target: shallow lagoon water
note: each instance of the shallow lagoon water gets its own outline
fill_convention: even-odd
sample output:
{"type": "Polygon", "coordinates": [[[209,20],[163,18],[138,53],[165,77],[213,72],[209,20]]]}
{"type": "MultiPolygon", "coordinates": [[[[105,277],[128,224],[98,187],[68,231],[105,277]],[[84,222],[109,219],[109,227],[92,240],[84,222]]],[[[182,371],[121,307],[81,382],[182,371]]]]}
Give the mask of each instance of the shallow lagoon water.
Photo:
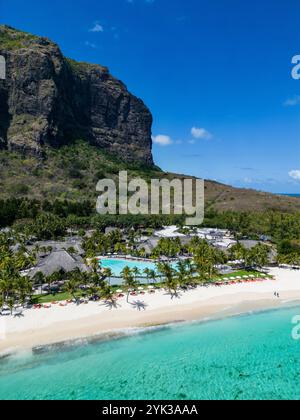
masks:
{"type": "Polygon", "coordinates": [[[292,339],[292,318],[300,312],[300,308],[285,308],[279,310],[202,323],[195,323],[170,326],[108,341],[85,343],[43,351],[38,354],[29,353],[16,355],[0,361],[0,399],[180,399],[300,399],[300,342],[292,339]]]}

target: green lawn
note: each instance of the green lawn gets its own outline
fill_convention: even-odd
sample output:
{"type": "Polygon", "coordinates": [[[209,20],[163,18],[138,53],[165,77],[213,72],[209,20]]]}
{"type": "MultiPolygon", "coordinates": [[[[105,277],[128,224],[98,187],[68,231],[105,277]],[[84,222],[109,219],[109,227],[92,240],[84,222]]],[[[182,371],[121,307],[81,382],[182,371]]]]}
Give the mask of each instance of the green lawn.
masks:
{"type": "MultiPolygon", "coordinates": [[[[46,295],[37,295],[32,298],[32,303],[35,304],[45,304],[53,301],[57,301],[59,302],[72,299],[72,297],[69,293],[65,292],[61,292],[63,293],[58,293],[54,295],[44,294],[46,295]]],[[[79,297],[83,296],[81,294],[77,294],[78,298],[79,297]]]]}
{"type": "MultiPolygon", "coordinates": [[[[241,270],[234,272],[230,274],[222,275],[218,276],[218,278],[223,279],[221,278],[236,277],[241,277],[245,276],[254,275],[259,277],[262,273],[258,271],[252,271],[241,270]]],[[[271,277],[273,276],[269,276],[267,277],[271,277]]]]}

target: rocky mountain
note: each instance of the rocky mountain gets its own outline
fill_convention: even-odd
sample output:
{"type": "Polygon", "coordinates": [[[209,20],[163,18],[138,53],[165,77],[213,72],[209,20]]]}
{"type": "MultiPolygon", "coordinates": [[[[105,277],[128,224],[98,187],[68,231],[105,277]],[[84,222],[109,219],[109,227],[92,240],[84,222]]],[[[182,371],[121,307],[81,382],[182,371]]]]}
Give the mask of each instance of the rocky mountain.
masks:
{"type": "Polygon", "coordinates": [[[129,93],[125,85],[110,74],[107,68],[97,65],[76,62],[64,57],[59,47],[48,39],[27,34],[6,26],[0,26],[0,55],[4,56],[6,61],[6,80],[0,80],[0,146],[11,151],[21,151],[28,155],[43,156],[45,152],[45,146],[59,147],[75,140],[82,139],[95,146],[122,157],[125,161],[142,163],[148,166],[153,166],[151,133],[152,115],[142,101],[129,93]]]}
{"type": "MultiPolygon", "coordinates": [[[[112,77],[107,69],[101,66],[81,63],[65,58],[57,45],[46,38],[36,37],[0,24],[0,56],[4,56],[6,61],[6,80],[0,80],[0,199],[24,197],[51,201],[56,199],[78,201],[86,199],[95,200],[96,194],[95,186],[98,180],[104,177],[117,177],[119,170],[127,170],[130,177],[142,177],[147,180],[164,177],[171,179],[184,176],[162,172],[153,165],[151,135],[152,117],[150,112],[141,100],[130,94],[123,83],[112,77]]],[[[230,210],[240,212],[273,210],[291,213],[300,211],[300,199],[270,194],[247,189],[238,189],[211,181],[205,181],[205,199],[207,208],[222,211],[230,210]]]]}

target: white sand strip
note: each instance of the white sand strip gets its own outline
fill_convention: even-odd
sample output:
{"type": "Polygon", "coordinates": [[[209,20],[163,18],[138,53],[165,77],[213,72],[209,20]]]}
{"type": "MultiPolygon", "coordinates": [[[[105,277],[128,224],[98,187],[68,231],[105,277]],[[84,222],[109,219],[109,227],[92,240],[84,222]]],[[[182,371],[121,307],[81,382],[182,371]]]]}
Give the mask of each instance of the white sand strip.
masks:
{"type": "Polygon", "coordinates": [[[102,302],[92,302],[86,305],[77,306],[73,304],[63,307],[52,305],[50,309],[31,310],[25,310],[22,318],[5,317],[0,321],[5,323],[5,339],[0,341],[0,352],[15,348],[23,349],[79,338],[132,327],[141,327],[171,322],[196,320],[214,316],[222,316],[226,313],[237,313],[266,308],[278,307],[284,302],[300,300],[300,272],[278,268],[269,270],[276,280],[268,280],[256,283],[247,283],[217,287],[202,287],[186,292],[181,292],[178,298],[171,299],[170,295],[162,291],[152,295],[148,294],[130,298],[128,305],[125,298],[118,300],[118,309],[111,309],[102,302]],[[274,296],[275,291],[280,294],[280,300],[274,296]]]}

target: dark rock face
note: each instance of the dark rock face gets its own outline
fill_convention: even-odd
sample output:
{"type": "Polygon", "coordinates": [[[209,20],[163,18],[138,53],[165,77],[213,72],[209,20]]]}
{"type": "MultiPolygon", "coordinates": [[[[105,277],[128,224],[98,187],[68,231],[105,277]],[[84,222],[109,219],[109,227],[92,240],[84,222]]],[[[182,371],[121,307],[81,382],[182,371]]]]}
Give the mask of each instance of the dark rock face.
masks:
{"type": "Polygon", "coordinates": [[[75,62],[64,57],[58,46],[47,39],[35,37],[4,26],[0,26],[0,54],[6,58],[6,80],[0,80],[0,147],[43,156],[45,145],[57,147],[77,139],[83,139],[110,152],[114,153],[129,161],[134,161],[153,166],[151,133],[152,115],[142,101],[129,93],[124,84],[111,76],[105,67],[75,62]]]}

